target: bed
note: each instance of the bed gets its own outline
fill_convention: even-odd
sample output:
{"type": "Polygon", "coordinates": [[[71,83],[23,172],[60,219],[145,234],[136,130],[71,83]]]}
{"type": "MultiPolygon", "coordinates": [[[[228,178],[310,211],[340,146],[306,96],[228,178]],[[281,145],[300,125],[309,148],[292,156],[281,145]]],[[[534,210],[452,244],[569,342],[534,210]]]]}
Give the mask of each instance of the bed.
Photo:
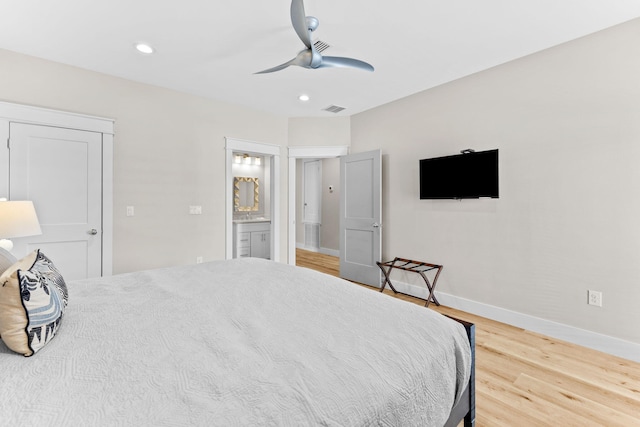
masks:
{"type": "Polygon", "coordinates": [[[308,269],[252,258],[136,272],[67,283],[69,301],[55,336],[30,358],[19,355],[0,343],[0,416],[7,425],[247,426],[456,426],[463,418],[466,426],[474,425],[473,325],[449,319],[431,310],[390,297],[308,269]]]}

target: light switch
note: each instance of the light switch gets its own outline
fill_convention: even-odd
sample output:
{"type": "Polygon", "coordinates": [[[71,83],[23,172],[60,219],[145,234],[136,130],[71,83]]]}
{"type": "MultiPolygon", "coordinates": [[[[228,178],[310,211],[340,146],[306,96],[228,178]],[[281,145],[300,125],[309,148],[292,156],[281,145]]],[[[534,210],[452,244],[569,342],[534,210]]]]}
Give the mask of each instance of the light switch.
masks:
{"type": "Polygon", "coordinates": [[[189,214],[194,215],[198,215],[202,214],[202,207],[198,205],[193,205],[195,206],[189,206],[189,214]]]}
{"type": "Polygon", "coordinates": [[[127,206],[126,209],[126,216],[129,217],[134,216],[135,212],[134,210],[134,206],[127,206]]]}

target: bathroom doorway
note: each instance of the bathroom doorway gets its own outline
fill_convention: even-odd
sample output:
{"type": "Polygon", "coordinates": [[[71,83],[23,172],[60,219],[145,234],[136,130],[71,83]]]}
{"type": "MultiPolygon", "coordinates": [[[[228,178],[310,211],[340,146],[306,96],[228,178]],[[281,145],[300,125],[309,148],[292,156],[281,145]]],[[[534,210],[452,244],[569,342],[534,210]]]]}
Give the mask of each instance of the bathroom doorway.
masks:
{"type": "Polygon", "coordinates": [[[226,242],[225,259],[231,259],[237,257],[255,256],[276,261],[280,260],[280,168],[280,147],[275,145],[229,138],[225,138],[226,142],[225,218],[226,242]],[[246,240],[239,242],[240,235],[246,240]]]}

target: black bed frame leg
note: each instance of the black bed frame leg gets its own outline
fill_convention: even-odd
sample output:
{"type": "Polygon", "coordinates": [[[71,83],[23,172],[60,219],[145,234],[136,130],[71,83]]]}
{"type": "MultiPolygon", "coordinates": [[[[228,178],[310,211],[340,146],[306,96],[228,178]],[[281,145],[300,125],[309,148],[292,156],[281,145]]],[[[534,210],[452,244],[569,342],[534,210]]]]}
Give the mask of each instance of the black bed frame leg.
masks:
{"type": "Polygon", "coordinates": [[[473,414],[470,414],[472,413],[466,415],[464,419],[464,427],[474,427],[475,425],[475,410],[473,414]]]}
{"type": "Polygon", "coordinates": [[[475,349],[476,345],[475,338],[475,325],[467,322],[465,328],[470,342],[472,362],[471,371],[471,375],[469,383],[470,390],[469,403],[469,411],[464,418],[464,427],[475,427],[476,409],[475,381],[476,359],[476,353],[475,349]]]}

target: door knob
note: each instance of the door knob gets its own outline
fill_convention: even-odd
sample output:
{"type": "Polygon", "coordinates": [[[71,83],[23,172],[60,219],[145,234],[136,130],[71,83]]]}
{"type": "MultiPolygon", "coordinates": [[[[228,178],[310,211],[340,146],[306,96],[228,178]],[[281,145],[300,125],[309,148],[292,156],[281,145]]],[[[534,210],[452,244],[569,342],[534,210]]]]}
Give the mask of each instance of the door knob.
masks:
{"type": "Polygon", "coordinates": [[[376,222],[377,223],[373,223],[372,225],[374,228],[378,228],[381,226],[376,222]]]}
{"type": "Polygon", "coordinates": [[[89,229],[88,234],[93,235],[97,235],[98,233],[98,232],[95,228],[90,230],[89,229]]]}

